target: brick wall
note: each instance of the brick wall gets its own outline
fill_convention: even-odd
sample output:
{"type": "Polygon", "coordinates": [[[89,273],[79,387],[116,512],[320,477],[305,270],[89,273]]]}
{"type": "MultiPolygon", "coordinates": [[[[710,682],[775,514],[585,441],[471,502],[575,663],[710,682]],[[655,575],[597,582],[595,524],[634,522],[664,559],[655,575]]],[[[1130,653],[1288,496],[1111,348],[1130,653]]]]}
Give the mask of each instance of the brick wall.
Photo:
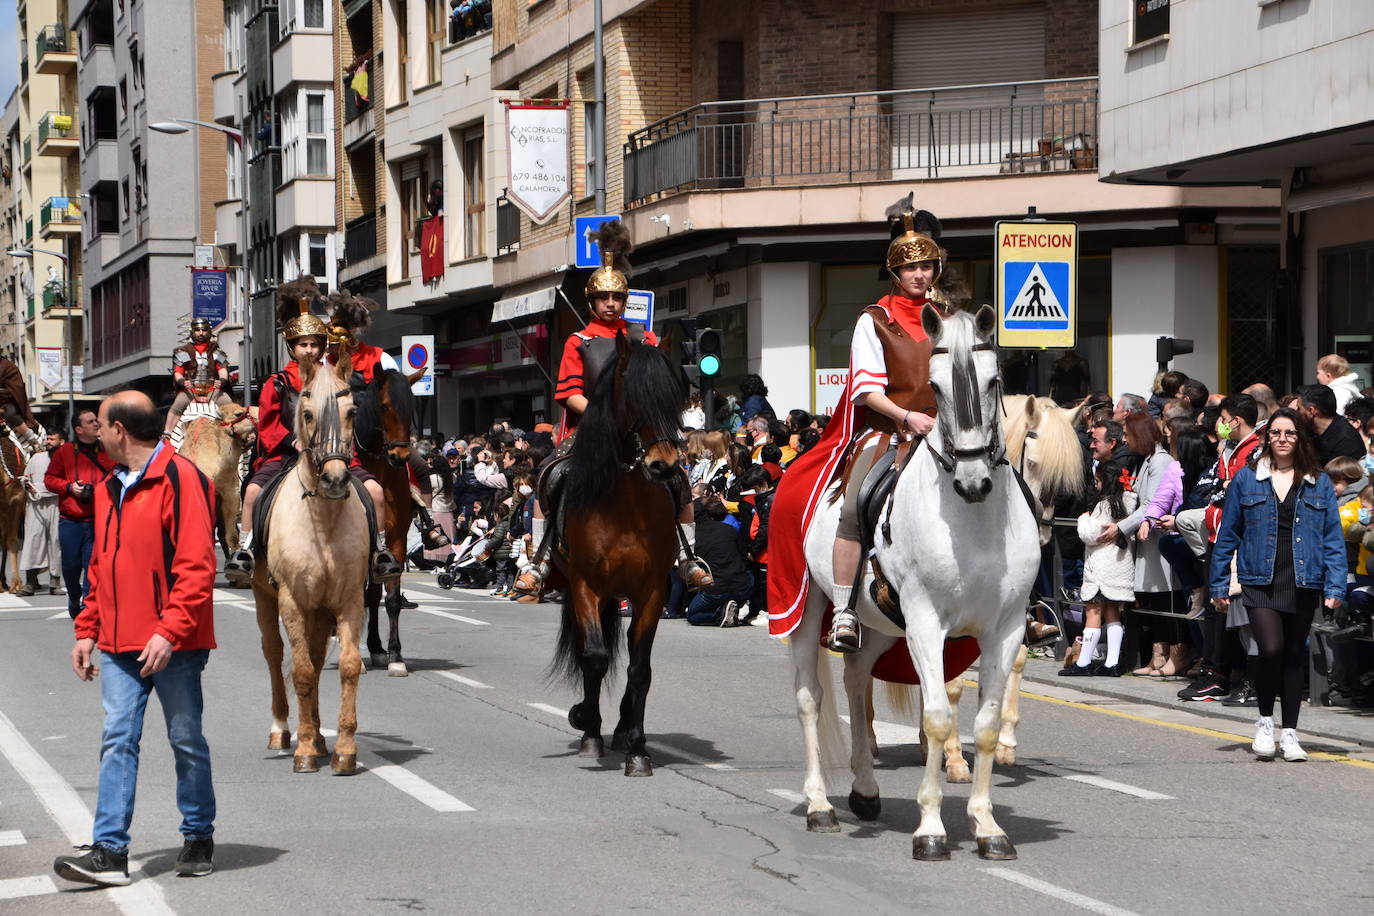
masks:
{"type": "MultiPolygon", "coordinates": [[[[224,8],[222,0],[195,0],[197,107],[201,119],[209,120],[214,106],[213,76],[224,70],[224,8]]],[[[215,203],[228,197],[226,136],[218,131],[201,129],[194,132],[199,153],[199,237],[203,240],[215,239],[216,229],[215,203]]],[[[140,49],[140,53],[152,53],[153,49],[140,49]]],[[[156,169],[156,163],[148,163],[148,169],[156,169]]]]}

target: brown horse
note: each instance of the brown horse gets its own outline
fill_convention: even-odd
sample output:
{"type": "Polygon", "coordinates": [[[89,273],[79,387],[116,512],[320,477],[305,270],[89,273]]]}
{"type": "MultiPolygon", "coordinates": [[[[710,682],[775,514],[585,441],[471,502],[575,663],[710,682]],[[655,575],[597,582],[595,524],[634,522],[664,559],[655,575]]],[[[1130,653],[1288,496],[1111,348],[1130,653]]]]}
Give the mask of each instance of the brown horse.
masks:
{"type": "Polygon", "coordinates": [[[327,749],[319,730],[319,683],[331,632],[338,631],[341,695],[337,742],[330,766],[337,775],[349,775],[356,771],[356,693],[362,666],[358,645],[363,616],[362,598],[370,548],[366,511],[349,472],[355,409],[348,383],[352,362],[345,358],[333,369],[308,360],[301,364],[302,389],[294,422],[300,456],[283,478],[260,537],[265,536],[265,562],[257,563],[252,581],[264,654],[271,682],[273,722],[267,746],[272,750],[289,748],[288,706],[282,674],[284,649],[278,619],[284,624],[291,642],[293,674],[298,704],[298,742],[294,759],[294,772],[315,772],[327,749]]]}
{"type": "Polygon", "coordinates": [[[685,399],[679,374],[657,348],[632,344],[617,335],[617,359],[600,375],[578,428],[562,490],[563,549],[553,557],[569,581],[562,609],[562,622],[552,671],[582,685],[583,699],[569,710],[569,724],[583,731],[579,754],[587,758],[604,755],[599,697],[602,682],[616,659],[621,623],[620,602],[627,599],[634,610],[627,642],[629,654],[626,686],[611,747],[626,751],[625,776],[652,776],[643,723],[651,676],[650,658],[670,571],[678,551],[676,524],[678,510],[671,486],[680,474],[678,450],[679,422],[685,399]]]}
{"type": "Polygon", "coordinates": [[[27,500],[25,488],[21,479],[25,469],[25,459],[18,447],[8,436],[0,437],[0,550],[4,553],[5,569],[9,582],[7,590],[11,592],[17,591],[23,586],[23,571],[19,569],[22,540],[22,530],[27,500]]]}
{"type": "MultiPolygon", "coordinates": [[[[406,555],[407,536],[412,517],[413,501],[407,465],[410,453],[410,435],[414,422],[415,409],[410,380],[398,370],[378,371],[357,399],[359,412],[355,433],[356,451],[360,464],[382,484],[386,517],[377,521],[384,529],[388,549],[402,564],[406,555]]],[[[372,667],[379,668],[385,665],[390,676],[408,675],[399,638],[400,582],[397,577],[386,581],[385,607],[389,623],[389,640],[384,651],[379,634],[379,608],[382,602],[383,583],[369,583],[366,594],[368,650],[372,667]]]]}
{"type": "Polygon", "coordinates": [[[219,513],[217,532],[226,557],[232,556],[239,546],[238,520],[241,501],[241,485],[240,462],[243,454],[251,449],[256,439],[256,412],[236,404],[230,404],[223,409],[223,418],[201,415],[185,423],[178,453],[190,459],[214,485],[219,513]]]}

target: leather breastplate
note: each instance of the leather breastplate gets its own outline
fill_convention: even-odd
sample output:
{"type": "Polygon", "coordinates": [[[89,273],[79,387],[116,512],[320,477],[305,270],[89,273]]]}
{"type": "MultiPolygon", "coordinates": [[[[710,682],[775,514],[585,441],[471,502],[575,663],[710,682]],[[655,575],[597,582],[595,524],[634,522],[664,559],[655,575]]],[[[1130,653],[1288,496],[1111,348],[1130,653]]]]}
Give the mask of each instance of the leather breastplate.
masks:
{"type": "MultiPolygon", "coordinates": [[[[928,338],[916,340],[894,320],[890,320],[884,309],[875,305],[864,310],[869,314],[883,349],[888,379],[885,395],[898,407],[935,416],[935,397],[929,383],[929,362],[933,346],[928,338]]],[[[873,429],[890,433],[898,431],[895,421],[875,411],[868,411],[868,425],[873,429]]]]}
{"type": "MultiPolygon", "coordinates": [[[[583,391],[586,396],[590,396],[597,382],[606,369],[617,358],[617,345],[615,337],[580,338],[579,348],[583,365],[583,391]]],[[[645,341],[644,327],[636,323],[630,323],[624,332],[628,340],[633,344],[639,344],[645,341]]]]}

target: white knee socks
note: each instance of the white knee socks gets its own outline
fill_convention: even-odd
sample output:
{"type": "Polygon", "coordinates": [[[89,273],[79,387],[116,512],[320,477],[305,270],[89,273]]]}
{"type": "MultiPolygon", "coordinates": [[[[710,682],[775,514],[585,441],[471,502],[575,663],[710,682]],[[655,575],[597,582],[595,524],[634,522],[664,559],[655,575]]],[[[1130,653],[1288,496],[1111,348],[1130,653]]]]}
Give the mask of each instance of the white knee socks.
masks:
{"type": "Polygon", "coordinates": [[[246,551],[251,550],[253,539],[253,535],[252,528],[241,532],[240,543],[240,550],[246,551]]]}
{"type": "Polygon", "coordinates": [[[545,535],[546,523],[546,519],[538,517],[532,517],[531,522],[531,532],[533,549],[537,551],[542,544],[545,535]]]}
{"type": "Polygon", "coordinates": [[[1113,667],[1119,663],[1121,648],[1124,636],[1124,624],[1118,621],[1106,624],[1107,649],[1105,663],[1106,667],[1113,667]]]}
{"type": "Polygon", "coordinates": [[[1101,628],[1084,628],[1080,652],[1076,663],[1078,667],[1089,667],[1092,663],[1095,649],[1101,634],[1101,628]]]}
{"type": "Polygon", "coordinates": [[[852,586],[838,586],[834,588],[833,593],[834,607],[837,614],[843,612],[848,605],[853,588],[852,586]]]}

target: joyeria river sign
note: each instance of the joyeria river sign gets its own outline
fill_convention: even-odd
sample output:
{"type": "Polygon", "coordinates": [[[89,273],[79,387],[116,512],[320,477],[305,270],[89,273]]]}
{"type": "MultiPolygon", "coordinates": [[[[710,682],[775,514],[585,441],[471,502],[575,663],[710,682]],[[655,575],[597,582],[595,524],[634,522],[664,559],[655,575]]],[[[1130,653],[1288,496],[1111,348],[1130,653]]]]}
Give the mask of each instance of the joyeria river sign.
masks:
{"type": "Polygon", "coordinates": [[[1073,348],[1076,342],[1077,308],[1077,274],[1078,228],[1076,223],[1027,220],[998,222],[996,226],[997,260],[998,346],[1004,348],[1073,348]]]}

